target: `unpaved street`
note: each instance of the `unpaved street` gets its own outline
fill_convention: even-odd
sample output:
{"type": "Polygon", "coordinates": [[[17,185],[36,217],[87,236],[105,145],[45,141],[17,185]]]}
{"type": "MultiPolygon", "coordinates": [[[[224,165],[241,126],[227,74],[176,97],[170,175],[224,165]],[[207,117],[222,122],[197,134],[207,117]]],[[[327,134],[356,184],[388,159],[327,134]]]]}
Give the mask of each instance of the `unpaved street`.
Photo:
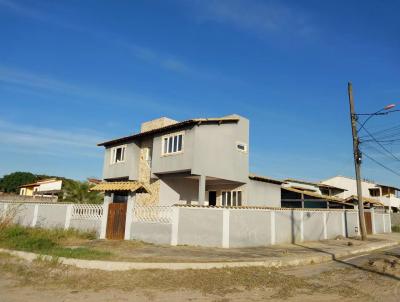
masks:
{"type": "Polygon", "coordinates": [[[115,272],[90,271],[61,266],[56,263],[41,262],[27,263],[5,255],[1,255],[0,276],[0,302],[23,301],[41,302],[46,301],[196,301],[263,301],[267,299],[291,301],[358,301],[400,301],[400,247],[390,249],[340,260],[329,263],[302,267],[274,270],[259,268],[217,269],[206,271],[164,271],[160,270],[115,272]]]}

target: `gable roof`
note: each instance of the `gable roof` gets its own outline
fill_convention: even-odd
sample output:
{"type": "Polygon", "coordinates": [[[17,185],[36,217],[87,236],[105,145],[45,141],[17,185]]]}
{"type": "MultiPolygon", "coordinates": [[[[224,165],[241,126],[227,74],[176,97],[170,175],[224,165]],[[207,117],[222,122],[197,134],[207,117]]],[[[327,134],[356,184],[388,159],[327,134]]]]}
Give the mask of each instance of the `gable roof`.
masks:
{"type": "Polygon", "coordinates": [[[106,147],[112,145],[128,142],[138,138],[144,137],[150,135],[156,134],[164,132],[176,130],[196,125],[215,123],[217,124],[228,123],[237,123],[239,120],[239,118],[233,117],[225,117],[221,118],[205,118],[191,119],[180,122],[166,126],[143,132],[111,140],[107,141],[97,144],[97,146],[104,146],[106,147]]]}
{"type": "Polygon", "coordinates": [[[312,182],[301,180],[290,178],[288,178],[283,181],[288,182],[295,182],[304,184],[311,185],[319,187],[328,188],[337,189],[345,191],[348,191],[345,189],[341,188],[331,185],[326,184],[319,182],[312,182]]]}

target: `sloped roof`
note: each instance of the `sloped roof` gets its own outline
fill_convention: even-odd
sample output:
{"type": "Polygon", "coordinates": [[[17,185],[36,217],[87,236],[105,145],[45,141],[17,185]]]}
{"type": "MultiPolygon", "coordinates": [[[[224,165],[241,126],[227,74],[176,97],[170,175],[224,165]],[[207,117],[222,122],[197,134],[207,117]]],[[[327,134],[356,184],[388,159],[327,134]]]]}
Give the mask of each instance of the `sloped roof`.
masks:
{"type": "MultiPolygon", "coordinates": [[[[363,197],[362,200],[363,198],[363,203],[369,203],[378,205],[383,206],[384,206],[384,204],[378,200],[373,198],[367,197],[363,197]]],[[[354,200],[358,200],[358,197],[355,195],[353,195],[348,197],[344,200],[347,201],[354,200]]]]}
{"type": "Polygon", "coordinates": [[[295,182],[304,184],[313,185],[319,187],[328,188],[337,189],[345,191],[347,191],[347,189],[341,188],[336,186],[325,184],[321,182],[313,182],[301,180],[290,178],[288,178],[283,181],[288,182],[295,182]]]}
{"type": "Polygon", "coordinates": [[[98,144],[98,146],[108,146],[122,143],[130,141],[134,139],[162,132],[170,131],[175,130],[194,125],[199,125],[204,124],[215,123],[219,124],[224,123],[231,123],[238,122],[240,118],[232,117],[223,117],[221,118],[205,118],[191,119],[180,122],[166,126],[147,131],[120,138],[115,139],[108,141],[103,142],[98,144]]]}
{"type": "Polygon", "coordinates": [[[148,193],[149,189],[143,184],[139,182],[135,181],[124,181],[120,182],[103,182],[96,185],[89,190],[92,191],[128,191],[142,193],[148,193]]]}
{"type": "Polygon", "coordinates": [[[264,182],[266,182],[274,184],[280,185],[284,182],[283,181],[268,177],[264,176],[262,176],[254,174],[249,174],[249,179],[264,182]]]}

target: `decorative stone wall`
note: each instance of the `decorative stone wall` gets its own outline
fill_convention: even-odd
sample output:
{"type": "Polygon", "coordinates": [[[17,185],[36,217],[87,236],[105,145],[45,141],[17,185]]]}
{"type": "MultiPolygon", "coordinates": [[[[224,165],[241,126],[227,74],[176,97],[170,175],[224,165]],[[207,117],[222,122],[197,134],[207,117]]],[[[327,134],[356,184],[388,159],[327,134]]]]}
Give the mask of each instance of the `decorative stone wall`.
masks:
{"type": "Polygon", "coordinates": [[[151,179],[151,157],[153,141],[153,137],[142,141],[141,145],[140,156],[139,162],[138,181],[146,184],[149,189],[150,193],[141,193],[136,195],[136,201],[138,205],[157,205],[159,201],[160,180],[156,179],[151,179]],[[150,152],[149,160],[146,158],[149,152],[150,152]]]}

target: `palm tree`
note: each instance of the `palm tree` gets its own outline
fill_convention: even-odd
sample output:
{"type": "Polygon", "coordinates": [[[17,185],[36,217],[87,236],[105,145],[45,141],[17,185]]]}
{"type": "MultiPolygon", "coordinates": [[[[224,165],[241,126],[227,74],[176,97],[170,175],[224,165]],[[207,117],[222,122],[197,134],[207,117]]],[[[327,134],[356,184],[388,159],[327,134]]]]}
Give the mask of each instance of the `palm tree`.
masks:
{"type": "Polygon", "coordinates": [[[101,204],[103,201],[103,195],[100,193],[94,191],[90,191],[91,185],[87,182],[74,181],[72,180],[66,180],[63,187],[63,192],[62,201],[65,202],[78,203],[97,204],[101,204]]]}

